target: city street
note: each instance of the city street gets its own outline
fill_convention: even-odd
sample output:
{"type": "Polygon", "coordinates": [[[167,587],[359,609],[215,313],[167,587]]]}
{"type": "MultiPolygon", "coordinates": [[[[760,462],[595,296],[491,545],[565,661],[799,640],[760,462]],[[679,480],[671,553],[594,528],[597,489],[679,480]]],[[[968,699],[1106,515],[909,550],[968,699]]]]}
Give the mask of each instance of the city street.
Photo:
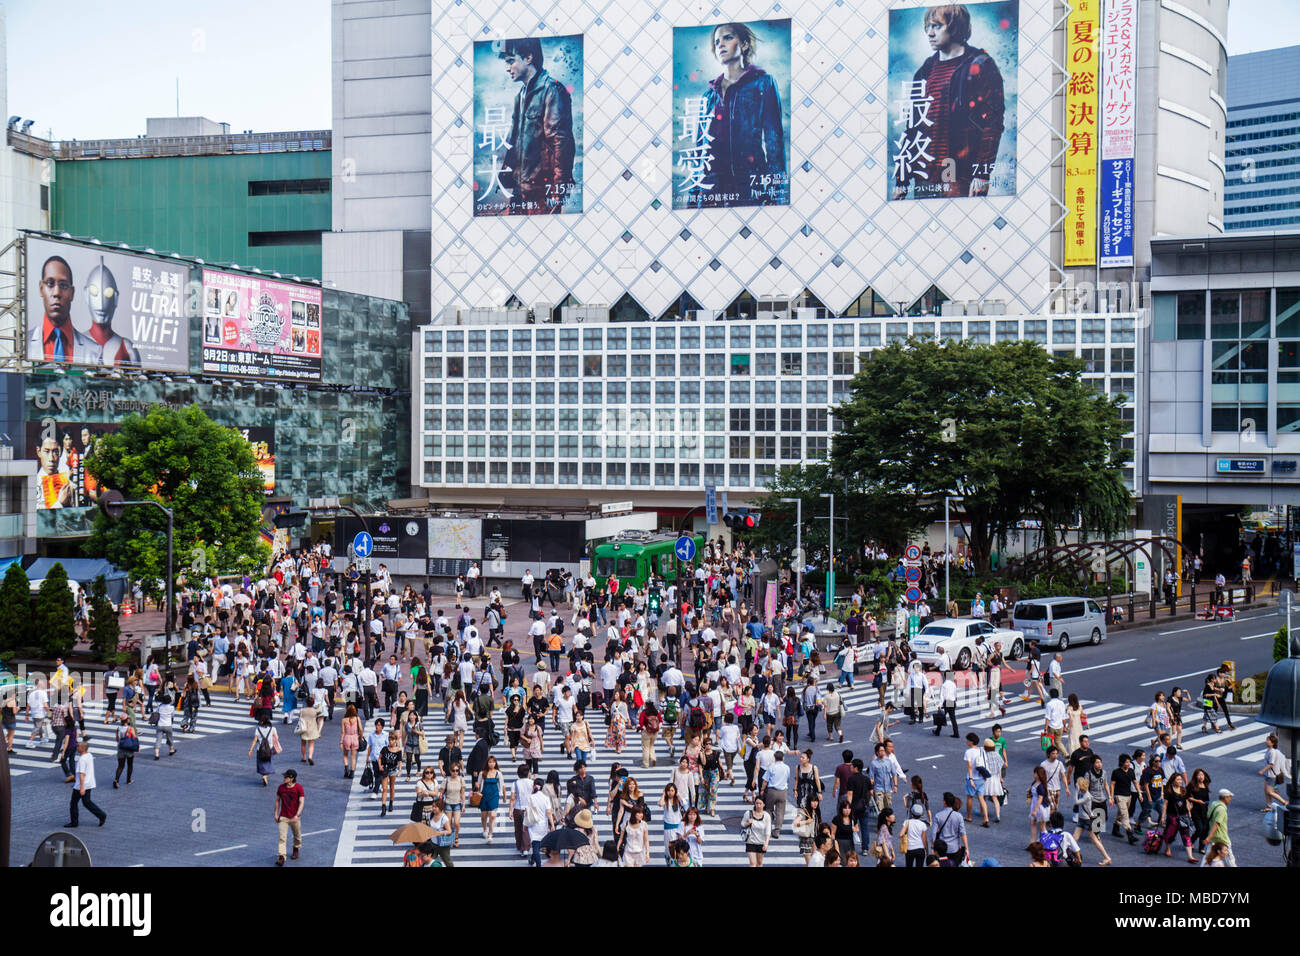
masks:
{"type": "MultiPolygon", "coordinates": [[[[177,734],[177,755],[153,760],[153,730],[144,724],[133,785],[112,789],[115,747],[98,701],[88,707],[87,728],[99,780],[95,801],[110,816],[103,829],[85,812],[78,832],[97,865],[261,866],[274,863],[273,793],[282,769],[296,768],[307,793],[302,858],[290,866],[399,866],[405,846],[392,846],[386,835],[406,821],[415,786],[399,777],[393,813],[384,818],[357,778],[343,779],[339,755],[338,709],[317,745],[315,767],[300,761],[294,725],[274,722],[283,747],[269,788],[263,788],[248,754],[253,735],[247,704],[214,691],[212,707],[201,709],[196,734],[177,734]]],[[[1114,634],[1101,646],[1072,648],[1064,653],[1065,691],[1079,694],[1088,716],[1093,749],[1103,757],[1108,776],[1119,753],[1151,744],[1144,717],[1155,690],[1181,685],[1196,693],[1205,674],[1224,660],[1235,660],[1239,677],[1267,669],[1279,614],[1267,607],[1226,623],[1162,622],[1114,634]]],[[[1004,689],[1010,698],[1004,718],[989,720],[981,691],[963,683],[957,716],[960,736],[972,731],[985,738],[996,721],[1008,740],[1008,796],[1001,824],[981,829],[977,818],[968,831],[973,860],[995,857],[1005,866],[1023,866],[1028,832],[1025,797],[1043,718],[1039,703],[1019,700],[1022,663],[1004,670],[1004,689]]],[[[1279,865],[1281,850],[1267,846],[1261,835],[1263,727],[1246,715],[1233,717],[1237,730],[1202,736],[1197,708],[1188,703],[1183,753],[1189,769],[1206,768],[1216,789],[1225,785],[1237,794],[1230,814],[1236,860],[1243,866],[1279,865]]],[[[11,764],[14,780],[14,862],[27,861],[42,838],[65,823],[70,789],[57,766],[48,762],[49,743],[40,752],[23,747],[31,725],[21,719],[11,764]]],[[[930,722],[912,727],[903,719],[890,730],[903,768],[922,777],[934,810],[943,791],[962,793],[964,740],[932,735],[930,722]]],[[[656,768],[641,769],[639,738],[632,733],[621,757],[603,746],[604,724],[598,715],[592,718],[597,750],[588,772],[596,779],[601,811],[595,815],[601,840],[610,836],[605,804],[610,764],[617,760],[630,768],[653,807],[672,771],[665,743],[659,739],[656,768]]],[[[831,813],[830,782],[842,748],[869,759],[868,737],[879,714],[876,691],[861,676],[846,694],[845,744],[816,741],[815,762],[827,784],[826,815],[831,813]]],[[[705,865],[744,865],[738,822],[744,811],[743,780],[735,786],[719,785],[717,818],[705,818],[705,865]]],[[[465,807],[460,845],[452,855],[457,866],[524,865],[515,852],[509,815],[503,800],[492,845],[485,843],[477,810],[465,807]]],[[[1103,839],[1118,866],[1173,866],[1179,861],[1147,855],[1108,835],[1103,839]]],[[[773,843],[765,865],[802,865],[789,811],[781,838],[773,843]]],[[[548,726],[541,775],[555,769],[564,783],[572,774],[572,762],[563,756],[556,731],[548,726]]],[[[512,604],[507,630],[532,671],[523,604],[512,604]]],[[[447,729],[436,702],[430,709],[430,759],[447,729]]],[[[505,742],[494,749],[507,783],[515,777],[505,742]]],[[[651,865],[661,862],[657,811],[654,815],[651,865]]],[[[1084,841],[1084,862],[1096,863],[1096,851],[1084,841]]]]}

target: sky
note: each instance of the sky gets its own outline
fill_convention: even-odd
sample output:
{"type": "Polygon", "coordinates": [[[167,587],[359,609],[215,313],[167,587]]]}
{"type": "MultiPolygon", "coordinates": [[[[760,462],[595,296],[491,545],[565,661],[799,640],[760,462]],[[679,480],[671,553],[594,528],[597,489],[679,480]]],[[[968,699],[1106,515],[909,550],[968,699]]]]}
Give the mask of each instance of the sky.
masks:
{"type": "MultiPolygon", "coordinates": [[[[331,25],[329,0],[223,0],[219,3],[171,0],[4,0],[8,38],[8,114],[36,120],[31,132],[49,139],[86,139],[132,137],[144,133],[147,116],[177,116],[177,80],[181,114],[231,123],[232,132],[323,129],[331,128],[331,25]]],[[[1300,44],[1300,17],[1293,16],[1297,0],[1232,0],[1229,16],[1229,54],[1300,44]]]]}

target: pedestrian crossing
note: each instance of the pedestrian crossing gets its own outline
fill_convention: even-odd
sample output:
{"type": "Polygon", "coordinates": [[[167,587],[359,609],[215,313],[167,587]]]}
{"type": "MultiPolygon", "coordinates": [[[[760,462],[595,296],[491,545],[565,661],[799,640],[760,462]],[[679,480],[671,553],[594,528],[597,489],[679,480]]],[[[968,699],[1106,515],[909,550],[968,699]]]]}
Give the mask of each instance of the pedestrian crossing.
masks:
{"type": "MultiPolygon", "coordinates": [[[[195,732],[183,732],[179,729],[184,715],[179,711],[174,717],[173,736],[178,752],[190,742],[235,731],[242,733],[251,731],[255,723],[249,714],[250,702],[235,701],[233,697],[213,694],[211,705],[199,707],[195,732]]],[[[51,761],[50,756],[55,740],[51,730],[38,745],[28,747],[28,741],[34,727],[24,712],[20,712],[14,739],[14,754],[9,757],[11,776],[18,777],[34,771],[60,768],[57,760],[51,761]]],[[[85,704],[85,739],[90,740],[90,752],[97,757],[116,758],[117,752],[114,723],[104,724],[106,705],[104,701],[92,701],[85,704]]],[[[154,746],[156,731],[144,718],[136,721],[142,745],[136,759],[148,759],[154,746]]],[[[166,759],[166,740],[160,739],[160,754],[166,759]]],[[[284,716],[276,712],[275,718],[278,728],[284,716]]],[[[116,711],[119,715],[122,711],[120,700],[116,711]]]]}

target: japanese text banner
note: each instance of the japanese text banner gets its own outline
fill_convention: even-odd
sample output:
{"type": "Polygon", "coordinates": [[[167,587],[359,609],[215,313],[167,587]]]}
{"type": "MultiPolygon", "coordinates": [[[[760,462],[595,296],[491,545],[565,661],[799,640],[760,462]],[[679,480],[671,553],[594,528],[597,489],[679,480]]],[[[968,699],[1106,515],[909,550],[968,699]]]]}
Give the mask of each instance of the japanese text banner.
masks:
{"type": "Polygon", "coordinates": [[[1067,211],[1064,221],[1064,263],[1066,267],[1095,265],[1097,261],[1097,187],[1099,148],[1099,128],[1098,117],[1100,0],[1075,0],[1075,5],[1067,21],[1066,67],[1070,72],[1066,98],[1065,204],[1067,211]]]}

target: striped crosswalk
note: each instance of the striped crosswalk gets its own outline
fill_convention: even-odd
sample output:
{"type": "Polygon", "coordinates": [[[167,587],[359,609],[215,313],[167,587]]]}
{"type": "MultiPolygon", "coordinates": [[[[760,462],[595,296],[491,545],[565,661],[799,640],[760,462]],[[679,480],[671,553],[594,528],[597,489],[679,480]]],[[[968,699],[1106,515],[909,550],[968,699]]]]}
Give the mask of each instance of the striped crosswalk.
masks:
{"type": "MultiPolygon", "coordinates": [[[[213,695],[211,705],[200,707],[195,731],[182,733],[180,729],[183,714],[178,712],[174,720],[173,737],[178,750],[189,742],[234,731],[250,733],[254,723],[249,713],[250,704],[222,695],[213,695]]],[[[23,712],[20,717],[14,740],[14,755],[9,758],[12,776],[18,777],[36,770],[58,769],[58,763],[49,759],[54,741],[52,734],[36,746],[28,747],[27,743],[32,731],[32,724],[23,712]]],[[[103,723],[106,706],[101,700],[85,704],[86,730],[84,736],[90,743],[90,752],[96,756],[116,758],[115,725],[103,723]]],[[[138,725],[141,741],[141,755],[152,751],[156,731],[143,719],[138,725]]],[[[163,739],[161,753],[166,757],[166,745],[163,739]]],[[[282,719],[277,712],[276,720],[282,719]]],[[[117,713],[121,713],[120,702],[117,713]]]]}

